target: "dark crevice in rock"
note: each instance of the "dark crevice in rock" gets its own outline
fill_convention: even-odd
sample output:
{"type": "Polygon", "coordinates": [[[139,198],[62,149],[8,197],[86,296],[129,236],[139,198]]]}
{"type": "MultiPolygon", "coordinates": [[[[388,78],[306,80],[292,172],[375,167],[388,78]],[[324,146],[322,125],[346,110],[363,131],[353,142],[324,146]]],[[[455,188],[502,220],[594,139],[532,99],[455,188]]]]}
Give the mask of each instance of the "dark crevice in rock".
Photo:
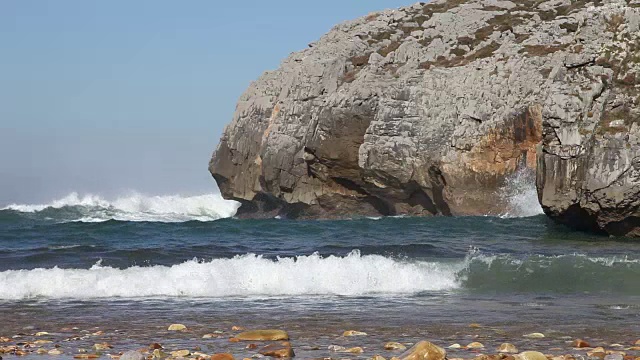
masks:
{"type": "Polygon", "coordinates": [[[310,205],[297,202],[299,203],[287,204],[283,205],[278,214],[279,218],[290,219],[297,219],[303,217],[310,207],[310,205]]]}
{"type": "Polygon", "coordinates": [[[258,193],[250,200],[234,198],[232,199],[242,203],[236,214],[237,217],[242,218],[261,218],[274,217],[280,213],[282,209],[291,205],[272,195],[264,193],[258,193]]]}
{"type": "Polygon", "coordinates": [[[438,209],[432,200],[424,190],[416,184],[414,182],[414,188],[406,202],[411,206],[420,206],[426,210],[433,215],[437,215],[439,213],[438,209]]]}
{"type": "Polygon", "coordinates": [[[374,196],[368,196],[363,200],[373,207],[380,215],[385,216],[392,216],[397,215],[394,209],[382,199],[378,197],[374,196]]]}
{"type": "Polygon", "coordinates": [[[350,179],[338,177],[335,177],[331,179],[341,186],[349,190],[354,191],[361,195],[369,195],[369,193],[365,191],[362,187],[350,179]]]}
{"type": "Polygon", "coordinates": [[[551,215],[560,222],[577,230],[603,234],[607,234],[599,226],[595,215],[584,209],[578,204],[573,204],[566,209],[562,214],[549,214],[551,215]]]}
{"type": "Polygon", "coordinates": [[[448,216],[452,216],[451,211],[443,195],[444,189],[446,185],[446,181],[440,169],[436,166],[432,166],[429,170],[429,176],[430,174],[433,196],[433,200],[441,214],[448,216]]]}
{"type": "Polygon", "coordinates": [[[640,229],[640,217],[636,216],[629,216],[620,221],[609,222],[605,227],[606,232],[613,235],[618,236],[625,236],[632,235],[636,236],[640,235],[640,231],[637,229],[640,229]]]}

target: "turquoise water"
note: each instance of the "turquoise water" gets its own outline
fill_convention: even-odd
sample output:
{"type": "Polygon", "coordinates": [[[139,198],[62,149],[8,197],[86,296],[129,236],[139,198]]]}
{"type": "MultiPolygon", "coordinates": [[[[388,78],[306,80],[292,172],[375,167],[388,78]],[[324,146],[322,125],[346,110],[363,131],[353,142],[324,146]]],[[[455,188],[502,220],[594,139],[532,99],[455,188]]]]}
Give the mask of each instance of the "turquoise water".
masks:
{"type": "MultiPolygon", "coordinates": [[[[97,209],[76,205],[23,211],[8,209],[0,210],[0,313],[13,315],[6,318],[0,336],[7,336],[30,329],[47,330],[69,326],[105,329],[122,338],[122,347],[146,344],[150,338],[160,336],[168,323],[181,322],[203,333],[216,329],[228,330],[235,324],[251,327],[282,327],[296,334],[302,347],[327,346],[336,341],[332,336],[352,327],[379,335],[360,342],[391,340],[403,334],[411,341],[436,337],[451,342],[467,341],[468,323],[479,323],[486,327],[485,342],[520,341],[525,332],[540,331],[551,335],[543,346],[562,344],[564,335],[621,341],[640,332],[640,242],[627,239],[615,239],[570,231],[541,215],[521,218],[480,217],[390,218],[335,221],[239,220],[230,218],[211,221],[81,221],[97,209]],[[317,340],[317,333],[329,334],[317,340]]],[[[200,336],[174,338],[177,344],[196,344],[200,336]]],[[[225,338],[214,344],[217,350],[234,350],[225,338]]]]}

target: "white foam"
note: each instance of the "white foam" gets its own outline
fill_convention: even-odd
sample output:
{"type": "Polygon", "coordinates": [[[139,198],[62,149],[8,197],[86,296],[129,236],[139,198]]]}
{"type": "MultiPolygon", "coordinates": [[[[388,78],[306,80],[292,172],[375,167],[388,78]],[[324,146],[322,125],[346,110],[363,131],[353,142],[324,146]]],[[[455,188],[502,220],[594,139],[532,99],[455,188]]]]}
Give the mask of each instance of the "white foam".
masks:
{"type": "Polygon", "coordinates": [[[516,258],[509,254],[493,254],[489,255],[480,253],[467,255],[467,262],[475,261],[483,263],[490,269],[494,263],[504,263],[520,267],[527,263],[534,264],[542,268],[546,268],[560,261],[578,261],[587,262],[607,267],[613,267],[623,265],[628,266],[640,264],[640,259],[632,258],[628,256],[621,256],[595,257],[587,254],[577,253],[554,255],[533,255],[523,258],[516,258]]]}
{"type": "Polygon", "coordinates": [[[502,217],[529,217],[544,214],[543,210],[539,202],[535,181],[535,172],[528,168],[523,168],[515,173],[507,179],[506,185],[501,190],[501,196],[506,199],[508,208],[506,212],[502,217]]]}
{"type": "Polygon", "coordinates": [[[194,196],[169,195],[161,196],[148,196],[136,193],[109,201],[97,195],[90,194],[82,196],[76,193],[71,193],[65,197],[46,204],[36,204],[32,205],[16,204],[10,205],[0,210],[11,210],[28,213],[35,213],[49,209],[59,209],[73,207],[78,211],[72,213],[65,213],[66,218],[58,219],[63,221],[96,222],[111,220],[136,221],[180,222],[194,220],[207,221],[234,216],[240,205],[238,202],[225,200],[218,194],[209,194],[194,196]],[[70,214],[76,216],[69,218],[70,214]]]}
{"type": "Polygon", "coordinates": [[[261,296],[336,295],[354,296],[369,294],[408,294],[426,291],[439,291],[457,288],[456,273],[465,265],[422,262],[405,262],[377,255],[361,256],[357,250],[344,257],[331,256],[323,258],[317,254],[272,260],[251,254],[225,259],[216,259],[206,262],[194,260],[171,266],[130,267],[122,270],[97,264],[89,269],[56,269],[12,270],[0,272],[0,299],[15,300],[40,297],[82,299],[119,297],[130,298],[153,297],[206,297],[261,296]]]}
{"type": "Polygon", "coordinates": [[[52,202],[45,204],[11,204],[0,210],[13,210],[23,212],[30,212],[28,213],[38,212],[50,208],[59,209],[68,206],[102,207],[106,208],[110,206],[109,202],[96,195],[89,194],[81,197],[78,193],[74,192],[60,199],[53,200],[52,202]]]}

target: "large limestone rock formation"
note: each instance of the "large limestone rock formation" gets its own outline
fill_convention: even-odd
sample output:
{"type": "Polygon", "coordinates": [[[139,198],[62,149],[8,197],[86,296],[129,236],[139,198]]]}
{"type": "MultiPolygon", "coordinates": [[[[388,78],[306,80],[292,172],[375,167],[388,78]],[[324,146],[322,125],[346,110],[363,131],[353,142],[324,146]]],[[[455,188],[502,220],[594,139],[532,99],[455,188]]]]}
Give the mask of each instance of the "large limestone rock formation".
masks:
{"type": "MultiPolygon", "coordinates": [[[[538,180],[545,210],[558,217],[575,204],[580,205],[589,181],[590,175],[580,173],[581,162],[607,158],[631,143],[617,129],[632,129],[633,121],[617,119],[634,113],[635,65],[621,66],[626,58],[637,59],[638,3],[621,0],[518,0],[441,0],[373,14],[339,25],[303,51],[288,56],[279,69],[263,74],[240,99],[232,122],[227,126],[209,166],[224,196],[243,202],[238,216],[337,217],[364,215],[431,215],[498,214],[510,211],[499,191],[507,178],[519,169],[542,167],[538,180]],[[597,133],[603,144],[622,144],[619,150],[600,150],[586,145],[597,133]],[[541,156],[536,160],[536,147],[545,138],[541,156]]],[[[600,173],[610,166],[631,166],[634,156],[630,155],[589,169],[600,173]]]]}
{"type": "Polygon", "coordinates": [[[553,82],[543,111],[544,129],[544,141],[538,156],[537,184],[540,201],[546,213],[553,218],[574,228],[607,233],[613,235],[640,236],[640,74],[639,3],[611,2],[596,8],[588,8],[589,14],[602,9],[603,18],[593,15],[587,25],[579,29],[580,40],[591,48],[581,61],[566,60],[566,71],[553,82]],[[601,22],[600,26],[586,27],[593,22],[601,22]]]}

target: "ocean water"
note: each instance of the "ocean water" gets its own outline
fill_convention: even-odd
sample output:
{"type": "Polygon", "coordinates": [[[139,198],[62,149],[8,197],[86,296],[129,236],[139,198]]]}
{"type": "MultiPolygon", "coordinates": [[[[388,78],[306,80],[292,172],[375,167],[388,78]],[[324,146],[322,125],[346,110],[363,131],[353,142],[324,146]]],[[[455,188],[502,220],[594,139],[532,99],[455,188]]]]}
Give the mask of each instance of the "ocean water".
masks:
{"type": "MultiPolygon", "coordinates": [[[[502,217],[369,218],[337,221],[239,220],[232,217],[238,206],[215,195],[191,197],[149,197],[134,195],[110,201],[94,196],[72,195],[45,205],[10,205],[0,210],[0,336],[30,336],[41,330],[69,341],[63,343],[69,356],[80,348],[91,346],[100,339],[86,335],[100,330],[115,347],[114,352],[138,348],[157,340],[170,349],[197,346],[210,353],[230,351],[238,357],[255,355],[255,351],[228,341],[234,325],[250,328],[281,328],[288,330],[299,358],[367,358],[383,352],[380,345],[386,341],[416,342],[425,338],[442,345],[480,341],[490,348],[508,340],[525,349],[566,349],[572,337],[588,338],[594,343],[632,343],[640,333],[640,242],[574,232],[553,223],[542,215],[529,180],[515,179],[505,192],[514,206],[502,217]],[[365,353],[358,355],[335,354],[327,346],[365,346],[365,353]],[[177,334],[165,331],[170,323],[184,323],[191,331],[177,334]],[[351,328],[369,333],[366,337],[344,338],[339,335],[351,328]],[[547,337],[535,341],[522,336],[530,332],[543,332],[547,337]],[[219,331],[220,339],[201,340],[203,334],[219,331]]],[[[471,358],[477,354],[460,349],[455,357],[471,358]]]]}

